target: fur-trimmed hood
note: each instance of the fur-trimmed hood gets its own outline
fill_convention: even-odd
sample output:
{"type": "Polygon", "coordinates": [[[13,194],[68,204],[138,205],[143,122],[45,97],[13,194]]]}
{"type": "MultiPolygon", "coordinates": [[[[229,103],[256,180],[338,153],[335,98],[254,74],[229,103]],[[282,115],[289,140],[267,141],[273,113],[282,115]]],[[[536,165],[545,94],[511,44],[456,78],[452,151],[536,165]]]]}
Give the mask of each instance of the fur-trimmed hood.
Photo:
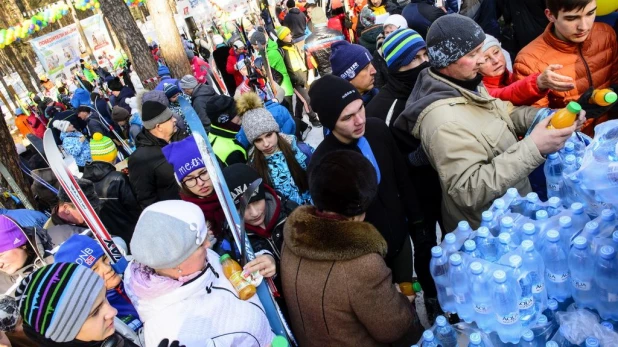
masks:
{"type": "Polygon", "coordinates": [[[367,254],[377,253],[384,257],[387,252],[387,243],[377,230],[370,223],[345,220],[330,219],[317,216],[315,206],[300,206],[289,216],[284,228],[284,238],[286,246],[297,256],[315,260],[336,261],[351,260],[367,254]]]}

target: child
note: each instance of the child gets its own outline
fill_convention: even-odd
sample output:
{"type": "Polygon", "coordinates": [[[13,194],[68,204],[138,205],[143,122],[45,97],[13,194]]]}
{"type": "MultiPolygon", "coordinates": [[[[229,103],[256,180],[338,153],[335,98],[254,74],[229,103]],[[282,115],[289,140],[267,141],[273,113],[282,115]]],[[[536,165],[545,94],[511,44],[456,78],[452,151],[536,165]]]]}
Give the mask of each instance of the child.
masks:
{"type": "Polygon", "coordinates": [[[75,127],[69,121],[63,120],[57,120],[52,123],[53,127],[61,131],[60,137],[64,150],[74,158],[77,165],[81,172],[88,161],[92,161],[89,142],[88,142],[83,134],[75,130],[75,127]]]}

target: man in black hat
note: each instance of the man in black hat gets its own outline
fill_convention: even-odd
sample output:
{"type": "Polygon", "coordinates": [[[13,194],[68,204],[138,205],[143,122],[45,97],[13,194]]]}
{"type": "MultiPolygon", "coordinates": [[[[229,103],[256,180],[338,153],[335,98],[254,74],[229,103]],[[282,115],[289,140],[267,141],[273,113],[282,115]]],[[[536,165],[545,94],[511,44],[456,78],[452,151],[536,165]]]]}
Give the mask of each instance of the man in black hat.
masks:
{"type": "Polygon", "coordinates": [[[235,102],[233,98],[225,95],[216,95],[209,99],[206,105],[206,112],[211,121],[211,128],[208,136],[214,152],[222,163],[228,166],[237,163],[246,163],[247,159],[246,151],[235,138],[240,130],[241,125],[240,117],[238,117],[235,102]]]}
{"type": "Polygon", "coordinates": [[[112,106],[119,106],[124,108],[131,113],[131,109],[126,100],[135,96],[135,92],[129,86],[123,85],[118,77],[117,77],[107,83],[108,88],[111,90],[114,97],[111,101],[112,101],[112,106]]]}

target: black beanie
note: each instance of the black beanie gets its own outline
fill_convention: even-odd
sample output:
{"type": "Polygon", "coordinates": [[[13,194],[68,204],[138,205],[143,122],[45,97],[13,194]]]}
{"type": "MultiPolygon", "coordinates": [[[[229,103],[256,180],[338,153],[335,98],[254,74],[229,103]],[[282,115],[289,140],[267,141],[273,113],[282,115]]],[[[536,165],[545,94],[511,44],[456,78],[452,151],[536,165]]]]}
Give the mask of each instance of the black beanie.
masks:
{"type": "Polygon", "coordinates": [[[207,101],[206,108],[206,113],[210,119],[213,124],[224,124],[228,122],[232,119],[237,115],[236,109],[235,102],[233,98],[225,95],[214,95],[207,101]]]}
{"type": "Polygon", "coordinates": [[[292,8],[296,7],[296,4],[294,0],[287,0],[286,5],[286,7],[291,9],[292,8]]]}
{"type": "MultiPolygon", "coordinates": [[[[88,179],[75,178],[76,181],[79,187],[82,191],[86,197],[88,201],[95,210],[98,210],[100,206],[100,201],[95,189],[94,183],[88,179]]],[[[60,188],[58,194],[58,201],[65,203],[71,203],[72,202],[69,197],[64,188],[60,188]]]]}
{"type": "Polygon", "coordinates": [[[154,129],[157,125],[165,122],[169,120],[172,116],[172,111],[166,106],[156,101],[145,101],[142,106],[142,122],[144,127],[148,130],[154,129]]]}
{"type": "Polygon", "coordinates": [[[337,121],[340,116],[342,111],[352,102],[362,97],[354,86],[347,81],[337,76],[331,75],[325,75],[312,84],[308,93],[310,97],[310,104],[313,110],[318,113],[319,118],[322,124],[329,130],[333,130],[337,121]]]}
{"type": "MultiPolygon", "coordinates": [[[[251,183],[260,178],[259,174],[252,168],[245,164],[236,163],[226,167],[222,171],[229,190],[235,204],[238,205],[240,201],[240,198],[248,188],[251,183]]],[[[249,203],[265,199],[265,192],[263,180],[255,192],[250,199],[249,203]]]]}
{"type": "Polygon", "coordinates": [[[123,86],[118,77],[115,78],[107,83],[108,88],[113,91],[120,91],[123,87],[123,86]]]}
{"type": "Polygon", "coordinates": [[[376,171],[370,162],[360,153],[349,150],[338,150],[327,154],[319,160],[309,173],[309,189],[315,206],[321,211],[334,212],[349,217],[357,216],[365,212],[376,196],[378,187],[376,171]]]}

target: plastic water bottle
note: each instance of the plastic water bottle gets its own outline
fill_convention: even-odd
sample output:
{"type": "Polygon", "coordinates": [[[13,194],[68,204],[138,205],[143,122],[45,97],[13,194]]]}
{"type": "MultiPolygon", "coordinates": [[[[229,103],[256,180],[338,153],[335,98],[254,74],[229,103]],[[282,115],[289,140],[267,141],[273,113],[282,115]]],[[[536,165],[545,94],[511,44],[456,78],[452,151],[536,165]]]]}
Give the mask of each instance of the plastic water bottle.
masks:
{"type": "Polygon", "coordinates": [[[432,331],[430,330],[425,330],[423,333],[423,338],[422,347],[439,347],[440,345],[440,341],[436,339],[432,331]]]}
{"type": "Polygon", "coordinates": [[[618,266],[616,263],[616,252],[614,248],[610,246],[603,246],[599,251],[599,258],[595,267],[595,279],[598,289],[598,293],[597,310],[602,319],[607,320],[618,320],[618,266]]]}
{"type": "Polygon", "coordinates": [[[537,345],[535,341],[534,342],[535,337],[533,331],[529,329],[524,330],[524,331],[522,335],[522,339],[519,345],[519,347],[536,347],[537,345]]]}
{"type": "Polygon", "coordinates": [[[540,199],[539,198],[537,193],[531,192],[526,195],[526,201],[524,209],[523,215],[532,219],[535,218],[535,213],[542,208],[540,199]]]}
{"type": "Polygon", "coordinates": [[[469,281],[469,288],[475,312],[475,320],[479,328],[485,331],[489,331],[492,330],[492,325],[495,320],[491,306],[492,304],[492,299],[490,295],[489,284],[486,277],[483,273],[483,265],[479,262],[475,261],[470,264],[469,268],[470,272],[469,281]]]}
{"type": "Polygon", "coordinates": [[[519,318],[518,297],[519,296],[513,284],[507,281],[507,277],[505,272],[501,270],[496,270],[493,274],[494,285],[492,292],[492,301],[496,316],[495,330],[502,342],[507,343],[518,343],[521,336],[521,322],[519,318]]]}
{"type": "Polygon", "coordinates": [[[463,243],[463,241],[468,239],[472,232],[472,230],[468,222],[466,221],[459,221],[458,226],[454,232],[453,232],[456,236],[458,241],[460,241],[457,243],[463,243]]]}
{"type": "Polygon", "coordinates": [[[461,319],[469,323],[474,319],[474,313],[470,293],[468,290],[468,279],[466,271],[462,261],[462,256],[456,253],[449,256],[449,262],[450,266],[449,271],[449,280],[452,286],[453,294],[455,298],[457,313],[461,319]]]}
{"type": "Polygon", "coordinates": [[[457,338],[457,333],[453,328],[448,322],[445,317],[440,315],[435,320],[437,326],[435,332],[435,336],[440,342],[442,347],[458,347],[457,338]]]}
{"type": "Polygon", "coordinates": [[[571,203],[570,210],[570,214],[572,221],[574,230],[582,230],[586,223],[590,221],[590,217],[585,213],[585,209],[583,204],[579,202],[571,203]]]}
{"type": "Polygon", "coordinates": [[[468,347],[485,347],[485,346],[482,340],[481,334],[477,332],[470,334],[469,338],[469,342],[468,347]]]}
{"type": "Polygon", "coordinates": [[[482,257],[478,249],[474,240],[466,240],[464,243],[464,247],[465,253],[475,258],[482,258],[482,257]]]}
{"type": "Polygon", "coordinates": [[[482,218],[480,226],[483,227],[487,227],[490,232],[495,235],[497,235],[499,228],[496,218],[494,218],[494,214],[491,210],[487,210],[482,213],[482,218]]]}
{"type": "Polygon", "coordinates": [[[498,237],[498,245],[497,243],[498,251],[498,259],[499,259],[504,255],[508,253],[512,250],[511,243],[511,238],[510,234],[506,233],[501,233],[498,237]]]}
{"type": "Polygon", "coordinates": [[[500,198],[499,198],[495,200],[490,209],[494,214],[495,217],[498,217],[503,214],[507,212],[508,208],[508,207],[504,199],[500,198]]]}
{"type": "Polygon", "coordinates": [[[594,309],[594,305],[596,296],[593,290],[593,279],[594,273],[590,270],[594,268],[594,259],[589,249],[589,245],[585,237],[579,236],[574,239],[573,244],[568,257],[568,264],[571,276],[571,294],[576,304],[580,308],[588,307],[594,309]]]}
{"type": "Polygon", "coordinates": [[[488,228],[481,226],[477,231],[475,242],[477,246],[477,250],[481,253],[482,258],[488,261],[493,262],[497,260],[498,251],[493,237],[490,233],[488,228]]]}
{"type": "Polygon", "coordinates": [[[585,341],[585,347],[599,347],[600,345],[600,343],[598,339],[594,337],[587,337],[585,341]]]}
{"type": "Polygon", "coordinates": [[[512,217],[507,216],[507,217],[502,218],[501,223],[500,234],[504,233],[508,233],[509,234],[511,238],[511,242],[515,245],[519,245],[519,237],[515,231],[514,226],[514,221],[512,217]]]}
{"type": "Polygon", "coordinates": [[[609,331],[614,331],[614,327],[612,323],[608,321],[603,321],[599,324],[605,328],[611,330],[609,331]]]}
{"type": "Polygon", "coordinates": [[[506,193],[503,199],[508,201],[509,202],[507,206],[511,211],[513,213],[523,214],[524,203],[524,199],[519,195],[519,193],[516,188],[509,188],[506,193]]]}
{"type": "Polygon", "coordinates": [[[444,238],[443,243],[441,246],[448,256],[449,256],[454,253],[458,252],[460,247],[457,244],[457,239],[456,235],[452,233],[447,233],[444,238]]]}
{"type": "Polygon", "coordinates": [[[547,211],[549,216],[551,217],[558,214],[563,210],[562,205],[562,201],[560,197],[555,196],[550,198],[549,198],[547,202],[547,211]]]}
{"type": "Polygon", "coordinates": [[[610,209],[606,209],[602,211],[599,222],[598,220],[600,231],[600,237],[609,237],[616,227],[616,221],[615,212],[610,209]]]}
{"type": "Polygon", "coordinates": [[[534,302],[534,297],[532,291],[533,283],[529,273],[524,273],[522,270],[522,258],[518,255],[513,255],[509,257],[509,264],[513,269],[512,274],[513,278],[517,280],[521,289],[521,295],[519,296],[518,303],[520,319],[522,325],[527,326],[534,320],[536,313],[534,302]]]}
{"type": "Polygon", "coordinates": [[[527,240],[521,243],[521,255],[523,263],[522,266],[522,270],[529,273],[532,283],[532,292],[534,297],[535,311],[538,312],[543,312],[547,306],[547,294],[544,277],[545,269],[544,262],[540,253],[536,250],[532,241],[527,240]]]}
{"type": "Polygon", "coordinates": [[[549,197],[555,197],[562,198],[562,194],[563,188],[564,183],[562,173],[562,161],[560,155],[557,153],[551,153],[548,157],[544,165],[544,172],[546,177],[547,195],[549,197]]]}
{"type": "Polygon", "coordinates": [[[570,297],[570,286],[568,282],[570,278],[567,260],[567,256],[560,244],[560,233],[555,230],[549,230],[546,235],[546,244],[542,252],[542,256],[545,264],[546,282],[547,291],[550,298],[553,298],[560,302],[563,302],[570,297]]]}
{"type": "Polygon", "coordinates": [[[437,296],[441,307],[444,312],[456,312],[454,297],[452,295],[452,291],[448,275],[449,267],[447,255],[440,246],[435,246],[431,248],[432,257],[430,264],[430,272],[436,286],[437,296]]]}
{"type": "Polygon", "coordinates": [[[537,231],[535,225],[531,223],[525,223],[522,227],[522,234],[521,238],[522,242],[526,240],[529,240],[533,242],[536,242],[537,238],[537,231]]]}
{"type": "Polygon", "coordinates": [[[561,239],[560,243],[565,252],[568,253],[570,248],[571,240],[572,236],[575,234],[575,230],[573,228],[572,221],[571,217],[567,216],[563,216],[559,218],[560,231],[559,231],[561,239]]]}
{"type": "Polygon", "coordinates": [[[538,232],[537,243],[537,249],[541,250],[542,246],[541,240],[543,242],[544,234],[548,230],[550,223],[549,217],[547,211],[543,210],[536,211],[536,220],[534,223],[536,228],[538,232]]]}
{"type": "Polygon", "coordinates": [[[600,229],[598,223],[594,221],[591,221],[587,223],[586,224],[580,235],[586,239],[591,247],[592,253],[596,254],[597,250],[596,248],[596,244],[594,240],[599,234],[600,233],[600,229]]]}
{"type": "Polygon", "coordinates": [[[547,343],[546,341],[545,347],[559,347],[558,343],[554,341],[548,341],[547,343]]]}
{"type": "Polygon", "coordinates": [[[549,322],[547,316],[546,317],[543,313],[541,316],[540,314],[535,325],[535,327],[541,328],[546,326],[549,322]]]}
{"type": "Polygon", "coordinates": [[[550,299],[547,303],[547,308],[548,308],[545,314],[549,320],[553,323],[557,322],[556,321],[556,314],[558,310],[559,304],[557,303],[559,302],[554,299],[550,299]]]}

